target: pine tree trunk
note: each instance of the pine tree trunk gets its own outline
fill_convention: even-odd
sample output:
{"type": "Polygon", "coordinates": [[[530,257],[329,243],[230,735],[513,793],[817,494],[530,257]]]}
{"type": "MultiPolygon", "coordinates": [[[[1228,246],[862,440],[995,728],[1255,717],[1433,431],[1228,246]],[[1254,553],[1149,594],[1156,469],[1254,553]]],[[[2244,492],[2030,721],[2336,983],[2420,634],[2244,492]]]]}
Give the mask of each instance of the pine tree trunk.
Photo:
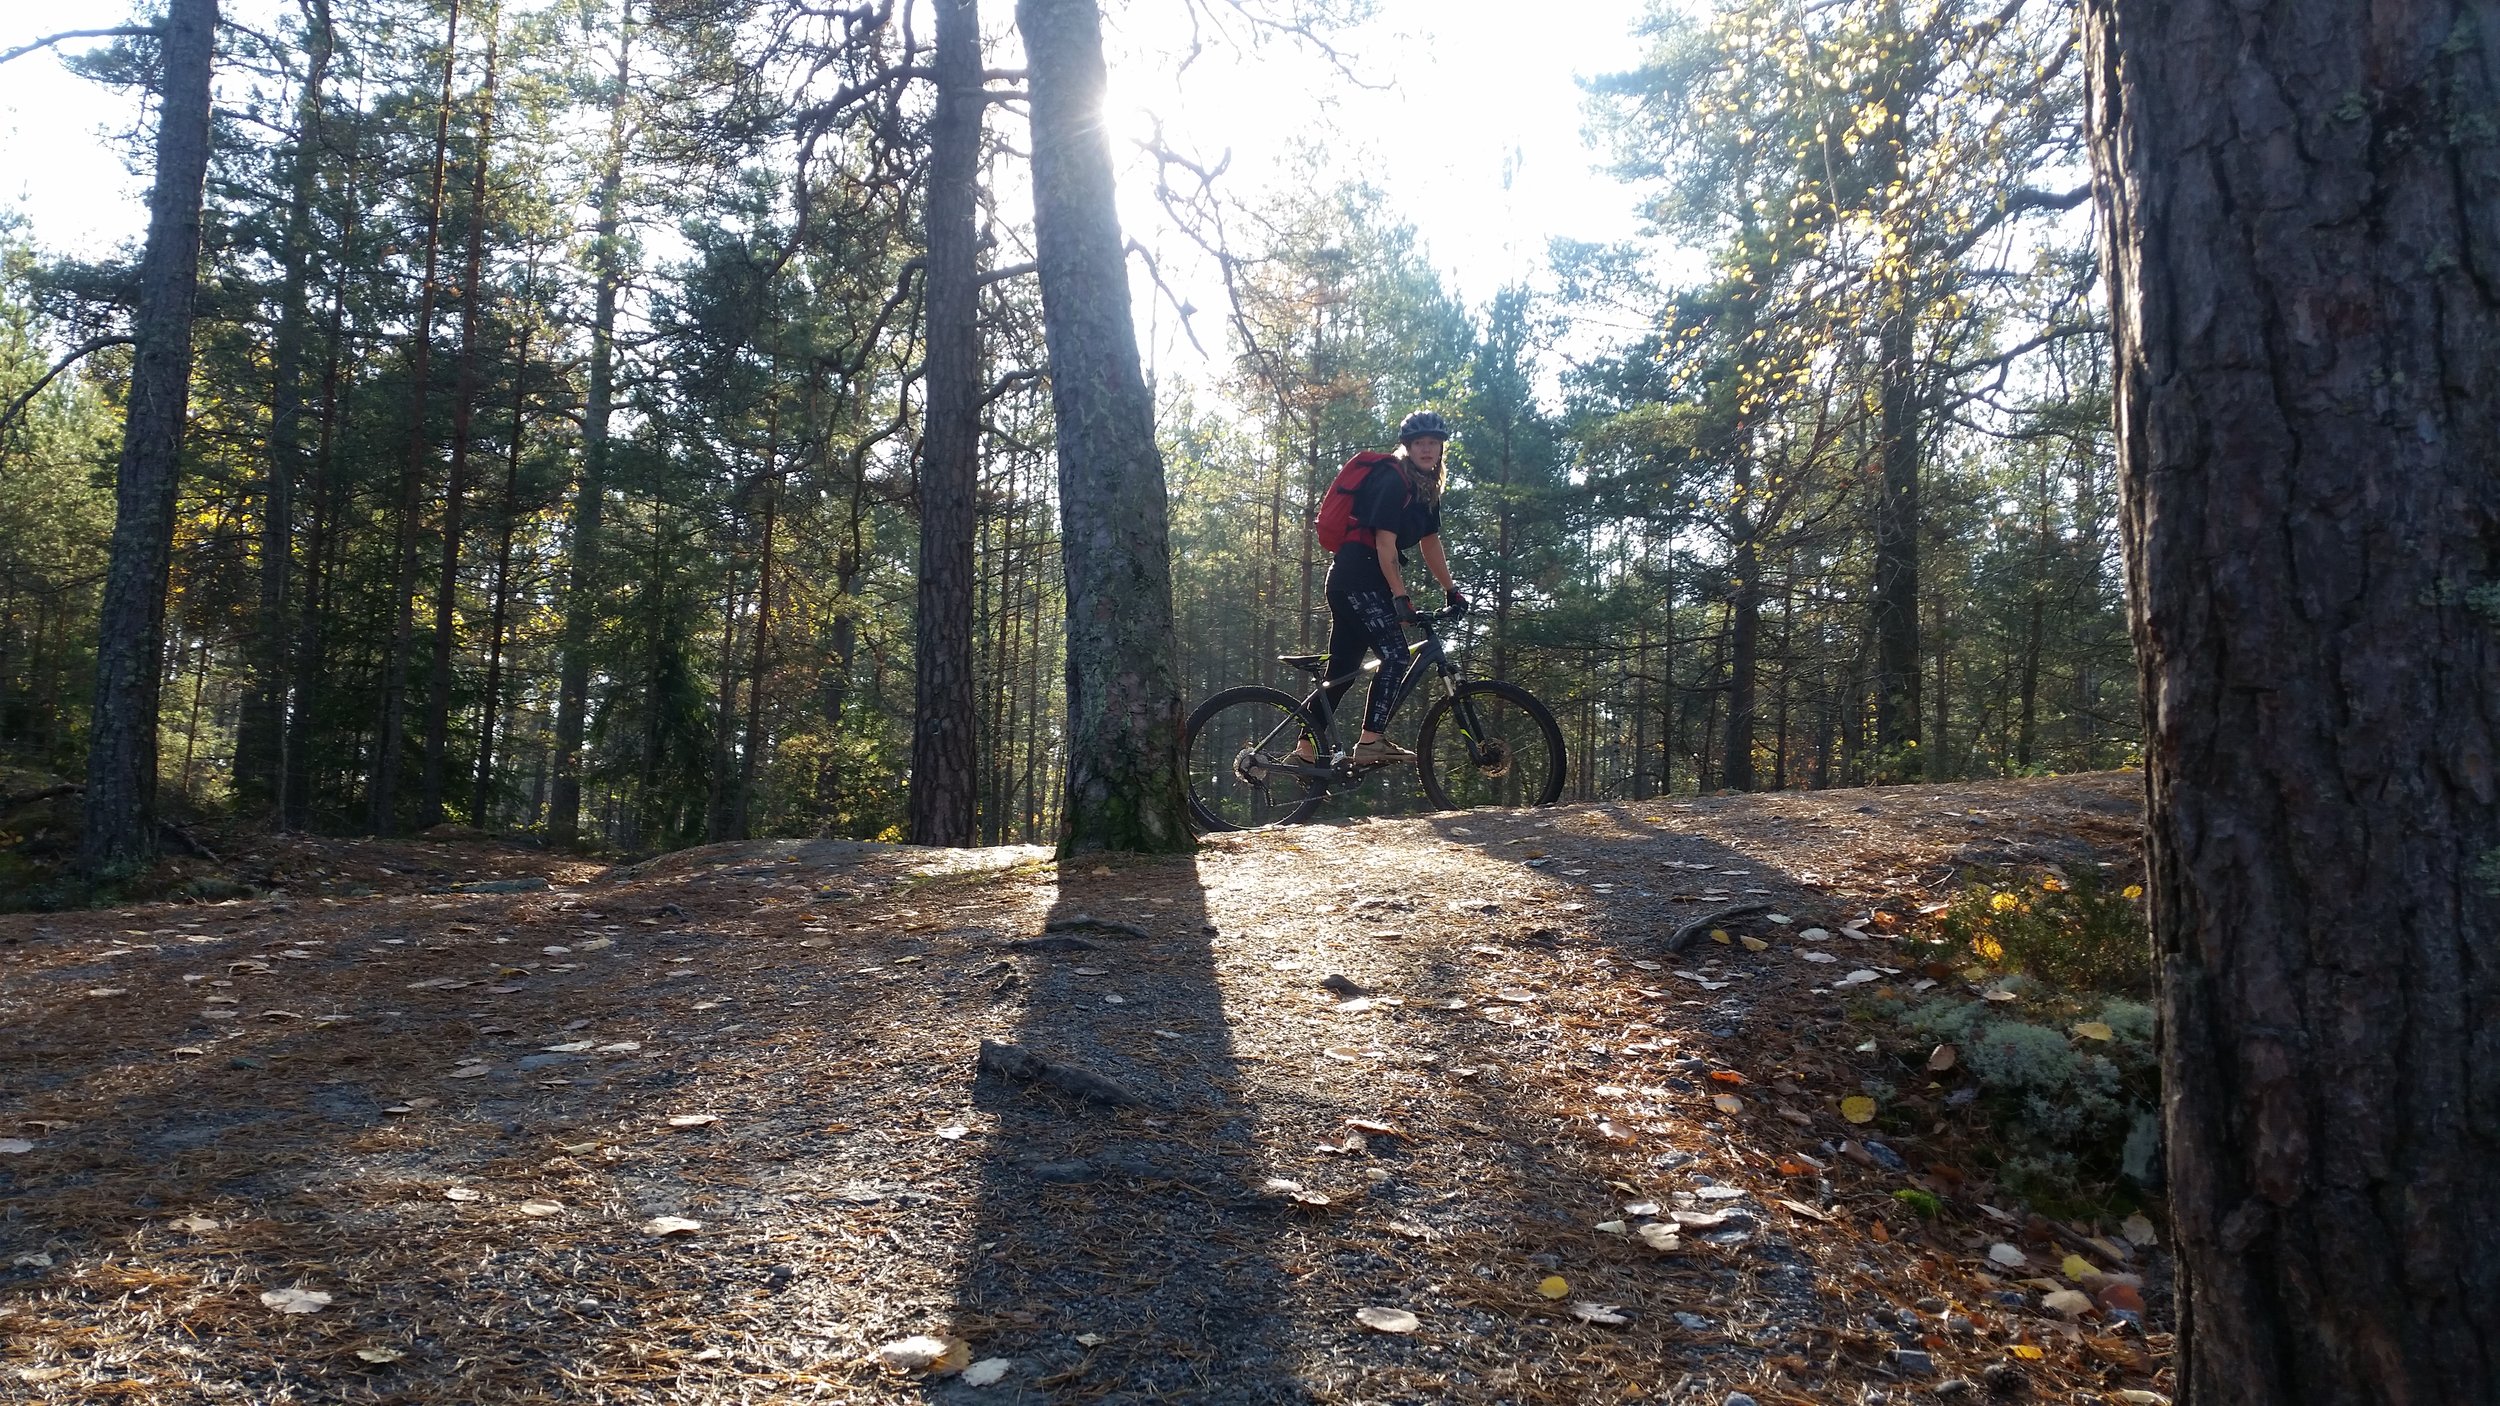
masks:
{"type": "Polygon", "coordinates": [[[979,414],[975,184],[979,167],[983,98],[977,0],[936,0],[935,86],[926,221],[926,411],[918,494],[921,512],[915,694],[908,831],[913,844],[968,845],[975,841],[978,710],[974,675],[973,586],[979,414]]]}
{"type": "Polygon", "coordinates": [[[314,0],[292,162],[292,186],[281,255],[283,274],[272,351],[272,392],[260,542],[259,594],[246,655],[250,678],[237,728],[233,777],[234,803],[244,812],[266,812],[283,825],[289,767],[284,753],[290,632],[287,621],[293,549],[295,481],[300,471],[304,363],[312,313],[308,295],[315,237],[312,220],[318,191],[324,86],[336,41],[326,0],[314,0]]]}
{"type": "MultiPolygon", "coordinates": [[[[1756,526],[1746,510],[1731,514],[1734,549],[1731,562],[1730,629],[1728,689],[1729,708],[1724,732],[1721,786],[1732,790],[1752,791],[1756,784],[1753,753],[1757,706],[1761,591],[1756,526]]],[[[1736,475],[1738,502],[1747,502],[1751,483],[1750,463],[1742,463],[1736,475]]]]}
{"type": "Polygon", "coordinates": [[[2148,884],[2161,987],[2166,1131],[2179,1281],[2182,1406],[2493,1402],[2500,1393],[2500,814],[2500,609],[2500,247],[2500,13],[2484,0],[2373,4],[2357,0],[2093,0],[2087,9],[2092,145],[2117,354],[2117,425],[2131,620],[2145,705],[2148,884]]]}
{"type": "Polygon", "coordinates": [[[133,326],[136,345],[116,487],[116,515],[101,606],[79,867],[89,875],[104,877],[144,866],[155,853],[161,658],[175,508],[192,360],[192,326],[202,225],[201,206],[210,135],[210,90],[217,11],[215,0],[171,0],[163,27],[163,83],[148,236],[142,258],[133,326]]]}
{"type": "Polygon", "coordinates": [[[2028,770],[2033,760],[2036,738],[2038,687],[2044,640],[2045,612],[2045,591],[2036,587],[2028,608],[2019,687],[2019,717],[2015,755],[2017,770],[2028,770]]]}
{"type": "Polygon", "coordinates": [[[496,82],[499,14],[490,22],[476,138],[464,277],[461,353],[456,375],[452,456],[443,509],[440,557],[434,600],[431,666],[428,679],[419,828],[429,828],[443,821],[459,563],[478,387],[478,343],[496,82]]]}
{"type": "Polygon", "coordinates": [[[1906,309],[1897,309],[1886,319],[1879,336],[1879,439],[1882,476],[1875,507],[1873,609],[1876,656],[1876,724],[1874,744],[1889,780],[1917,780],[1921,706],[1918,571],[1920,447],[1914,363],[1914,320],[1906,309]]]}
{"type": "Polygon", "coordinates": [[[1029,53],[1037,254],[1055,409],[1067,602],[1068,758],[1059,850],[1066,855],[1099,850],[1186,851],[1193,847],[1179,773],[1180,698],[1172,668],[1175,656],[1166,485],[1136,343],[1108,146],[1100,120],[1106,80],[1096,0],[1018,0],[1019,25],[1029,53]]]}
{"type": "MultiPolygon", "coordinates": [[[[288,773],[283,790],[282,824],[291,831],[304,828],[310,813],[312,731],[324,687],[325,620],[339,497],[333,473],[337,427],[340,413],[347,271],[343,266],[334,275],[326,331],[325,364],[317,445],[314,457],[314,507],[306,545],[304,582],[291,646],[295,696],[287,721],[287,741],[283,750],[288,773]]],[[[343,222],[343,237],[351,243],[358,222],[352,205],[343,222]]]]}
{"type": "Polygon", "coordinates": [[[526,322],[518,335],[514,359],[512,415],[506,454],[506,471],[501,498],[498,544],[490,617],[481,724],[471,808],[472,822],[485,829],[493,792],[498,706],[502,699],[504,649],[510,611],[512,550],[519,516],[518,479],[526,427],[526,392],[530,331],[526,322]]]}
{"type": "Polygon", "coordinates": [[[437,295],[438,261],[461,0],[450,0],[432,166],[419,301],[413,328],[410,355],[411,409],[398,494],[392,607],[395,621],[385,662],[380,726],[368,797],[369,825],[379,835],[397,830],[397,787],[404,741],[410,655],[414,647],[415,600],[419,563],[419,519],[432,446],[428,425],[432,332],[437,295]]]}
{"type": "Polygon", "coordinates": [[[778,383],[779,357],[774,358],[775,389],[768,410],[763,474],[765,499],[744,738],[729,826],[731,839],[747,839],[750,834],[763,745],[763,711],[768,662],[777,516],[782,485],[777,453],[780,428],[778,383]]]}
{"type": "Polygon", "coordinates": [[[581,465],[570,522],[569,559],[561,637],[555,745],[547,824],[549,840],[562,848],[577,844],[580,835],[581,749],[586,722],[590,643],[601,605],[598,598],[604,492],[614,380],[615,332],[622,267],[619,232],[630,86],[631,0],[621,0],[619,17],[618,64],[611,104],[608,143],[602,170],[594,249],[596,277],[589,371],[584,403],[581,465]]]}

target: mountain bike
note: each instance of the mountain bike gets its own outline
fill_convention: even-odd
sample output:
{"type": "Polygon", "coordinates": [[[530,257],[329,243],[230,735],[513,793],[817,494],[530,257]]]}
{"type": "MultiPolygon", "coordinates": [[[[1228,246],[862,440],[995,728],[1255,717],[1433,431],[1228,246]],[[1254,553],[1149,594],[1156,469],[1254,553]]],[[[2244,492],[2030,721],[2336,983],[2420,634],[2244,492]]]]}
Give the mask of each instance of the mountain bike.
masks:
{"type": "MultiPolygon", "coordinates": [[[[1278,689],[1255,685],[1223,690],[1199,705],[1186,724],[1183,755],[1190,811],[1202,830],[1245,830],[1306,821],[1334,794],[1359,787],[1374,773],[1406,762],[1356,763],[1336,743],[1331,689],[1348,694],[1362,674],[1324,681],[1325,654],[1279,656],[1279,661],[1314,678],[1313,690],[1300,700],[1278,689]],[[1307,738],[1312,756],[1296,755],[1307,738]]],[[[1458,618],[1458,610],[1446,609],[1417,618],[1424,639],[1410,646],[1413,664],[1397,695],[1400,705],[1428,680],[1438,680],[1441,692],[1419,726],[1416,763],[1424,792],[1436,809],[1544,806],[1557,800],[1567,775],[1563,737],[1550,711],[1526,690],[1506,682],[1464,679],[1434,626],[1458,618]]],[[[1378,661],[1367,661],[1364,672],[1377,671],[1378,661]]]]}

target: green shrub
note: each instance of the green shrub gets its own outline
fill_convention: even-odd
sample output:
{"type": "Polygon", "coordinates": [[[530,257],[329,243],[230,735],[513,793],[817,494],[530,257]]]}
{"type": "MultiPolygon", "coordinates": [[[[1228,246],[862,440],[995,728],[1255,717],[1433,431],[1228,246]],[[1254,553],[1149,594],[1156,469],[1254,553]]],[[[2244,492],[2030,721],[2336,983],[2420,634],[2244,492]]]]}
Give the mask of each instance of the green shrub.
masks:
{"type": "Polygon", "coordinates": [[[1991,965],[2026,973],[2069,990],[2136,995],[2148,994],[2154,983],[2150,943],[2140,906],[2141,888],[2114,889],[2095,874],[2066,875],[2050,871],[2029,877],[2007,875],[1966,887],[1939,918],[1940,927],[1954,947],[1991,965]]]}

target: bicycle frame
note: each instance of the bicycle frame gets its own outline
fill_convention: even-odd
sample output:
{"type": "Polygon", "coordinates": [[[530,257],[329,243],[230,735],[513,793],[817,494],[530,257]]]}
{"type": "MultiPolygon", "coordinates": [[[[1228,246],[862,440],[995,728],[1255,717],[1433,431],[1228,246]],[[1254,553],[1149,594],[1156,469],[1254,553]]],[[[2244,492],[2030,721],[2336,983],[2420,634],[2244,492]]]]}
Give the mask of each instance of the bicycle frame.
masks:
{"type": "MultiPolygon", "coordinates": [[[[1458,697],[1460,671],[1434,627],[1443,611],[1415,620],[1425,637],[1410,646],[1410,667],[1395,696],[1393,712],[1425,684],[1428,674],[1439,678],[1446,695],[1456,699],[1454,717],[1472,765],[1487,761],[1478,740],[1481,728],[1467,700],[1458,697]]],[[[1334,704],[1328,695],[1333,680],[1323,680],[1302,701],[1303,708],[1318,723],[1319,735],[1311,740],[1324,759],[1310,763],[1279,761],[1264,763],[1268,773],[1295,776],[1331,786],[1353,778],[1326,758],[1334,753],[1334,704]]],[[[1282,731],[1282,724],[1254,745],[1263,755],[1282,731]]],[[[1344,679],[1344,692],[1351,692],[1360,674],[1344,679]]]]}

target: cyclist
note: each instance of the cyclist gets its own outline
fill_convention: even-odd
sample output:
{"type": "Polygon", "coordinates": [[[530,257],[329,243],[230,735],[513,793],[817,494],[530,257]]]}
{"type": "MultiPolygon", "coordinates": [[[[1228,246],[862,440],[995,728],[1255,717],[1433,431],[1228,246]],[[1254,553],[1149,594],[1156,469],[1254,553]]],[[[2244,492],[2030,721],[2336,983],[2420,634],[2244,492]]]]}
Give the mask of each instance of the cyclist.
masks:
{"type": "MultiPolygon", "coordinates": [[[[1360,765],[1412,761],[1416,754],[1383,737],[1412,655],[1404,626],[1418,619],[1404,578],[1405,551],[1415,548],[1456,612],[1464,614],[1469,602],[1452,577],[1439,533],[1448,428],[1440,414],[1420,410],[1402,420],[1395,457],[1376,466],[1353,497],[1354,527],[1335,554],[1325,585],[1333,622],[1326,671],[1331,706],[1349,690],[1367,648],[1379,655],[1381,665],[1370,686],[1361,732],[1349,758],[1360,765]]],[[[1307,736],[1296,748],[1301,760],[1315,760],[1315,747],[1307,736]]]]}

